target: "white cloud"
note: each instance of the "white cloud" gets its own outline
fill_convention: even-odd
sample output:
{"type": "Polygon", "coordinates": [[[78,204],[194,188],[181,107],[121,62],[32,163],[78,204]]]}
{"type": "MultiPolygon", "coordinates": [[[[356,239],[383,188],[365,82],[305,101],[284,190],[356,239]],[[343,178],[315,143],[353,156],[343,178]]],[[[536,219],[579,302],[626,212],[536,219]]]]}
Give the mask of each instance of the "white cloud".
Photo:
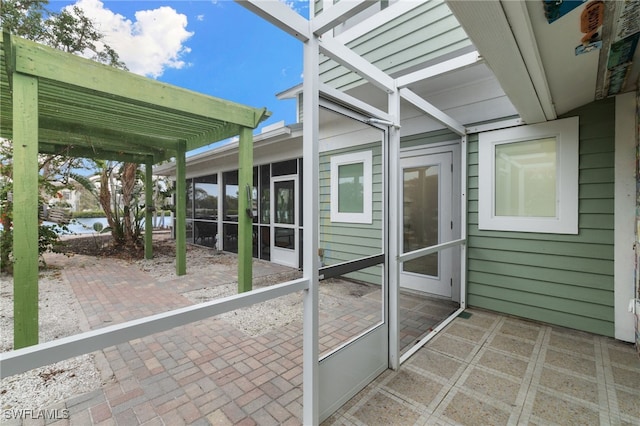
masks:
{"type": "Polygon", "coordinates": [[[140,10],[135,13],[135,22],[106,8],[100,0],[77,0],[76,5],[84,10],[85,14],[95,22],[96,26],[105,36],[104,41],[115,50],[131,72],[156,78],[162,75],[166,68],[180,69],[188,65],[182,58],[191,50],[183,44],[194,34],[186,30],[187,24],[187,17],[170,7],[164,6],[151,10],[140,10]]]}
{"type": "Polygon", "coordinates": [[[196,18],[198,21],[202,21],[200,22],[204,21],[205,17],[205,15],[201,14],[199,16],[198,14],[196,18]]]}

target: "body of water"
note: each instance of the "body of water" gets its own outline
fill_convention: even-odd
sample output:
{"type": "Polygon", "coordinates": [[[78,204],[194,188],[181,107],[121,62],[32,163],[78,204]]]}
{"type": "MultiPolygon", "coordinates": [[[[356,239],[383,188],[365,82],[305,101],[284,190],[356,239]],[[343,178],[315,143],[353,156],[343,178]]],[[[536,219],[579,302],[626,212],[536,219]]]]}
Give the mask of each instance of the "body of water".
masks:
{"type": "MultiPolygon", "coordinates": [[[[105,216],[100,218],[82,218],[74,219],[66,226],[71,234],[89,234],[96,233],[93,227],[95,223],[101,223],[104,230],[108,225],[105,216]]],[[[158,222],[157,225],[171,228],[172,222],[171,217],[165,216],[163,224],[162,218],[158,218],[158,222]]],[[[55,222],[44,221],[43,224],[50,226],[57,225],[55,222]]],[[[141,223],[144,229],[144,219],[141,223]]],[[[2,229],[1,224],[0,229],[2,229]]]]}

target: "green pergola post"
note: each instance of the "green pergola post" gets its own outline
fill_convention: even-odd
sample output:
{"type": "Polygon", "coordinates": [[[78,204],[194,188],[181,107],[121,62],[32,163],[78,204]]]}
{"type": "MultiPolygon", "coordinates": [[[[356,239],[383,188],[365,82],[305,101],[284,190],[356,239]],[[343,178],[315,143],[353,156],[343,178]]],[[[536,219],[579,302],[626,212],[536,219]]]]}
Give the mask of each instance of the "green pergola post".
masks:
{"type": "Polygon", "coordinates": [[[144,248],[145,259],[153,259],[153,211],[152,207],[154,207],[153,192],[153,178],[152,169],[153,165],[151,161],[147,161],[145,165],[145,225],[144,248]]]}
{"type": "Polygon", "coordinates": [[[175,231],[176,245],[176,274],[179,276],[186,274],[186,158],[186,144],[182,141],[178,146],[176,157],[176,227],[175,231]]]}
{"type": "Polygon", "coordinates": [[[238,192],[238,292],[240,293],[252,290],[252,240],[253,213],[252,198],[253,176],[253,137],[251,128],[241,127],[239,134],[239,170],[238,183],[239,187],[238,192]]]}
{"type": "Polygon", "coordinates": [[[38,344],[38,185],[38,82],[36,78],[17,73],[13,73],[13,82],[13,214],[14,296],[14,349],[38,344]]]}

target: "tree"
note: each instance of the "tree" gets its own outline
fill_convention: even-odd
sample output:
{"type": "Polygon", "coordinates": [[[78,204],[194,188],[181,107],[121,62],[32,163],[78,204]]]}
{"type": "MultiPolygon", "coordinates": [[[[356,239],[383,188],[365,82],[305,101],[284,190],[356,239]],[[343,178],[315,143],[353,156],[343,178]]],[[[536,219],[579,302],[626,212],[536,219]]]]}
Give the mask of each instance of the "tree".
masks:
{"type": "Polygon", "coordinates": [[[126,69],[125,65],[119,58],[117,52],[103,41],[104,35],[99,32],[92,21],[86,16],[81,8],[74,6],[57,13],[47,10],[48,0],[0,0],[0,21],[3,31],[59,49],[69,53],[85,55],[96,61],[122,69],[126,69]]]}

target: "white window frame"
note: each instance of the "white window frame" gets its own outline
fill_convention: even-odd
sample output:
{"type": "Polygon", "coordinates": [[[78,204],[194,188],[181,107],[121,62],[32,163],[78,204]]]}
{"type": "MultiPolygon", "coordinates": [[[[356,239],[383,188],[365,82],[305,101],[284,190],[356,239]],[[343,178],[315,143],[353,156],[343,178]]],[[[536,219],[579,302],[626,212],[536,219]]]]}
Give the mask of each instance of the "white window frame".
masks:
{"type": "Polygon", "coordinates": [[[372,151],[360,151],[352,153],[340,155],[331,156],[331,222],[356,223],[361,223],[372,224],[372,151]],[[339,167],[345,165],[356,164],[363,163],[363,213],[341,212],[338,209],[339,193],[339,167]]]}
{"type": "Polygon", "coordinates": [[[487,132],[479,133],[478,174],[479,178],[478,217],[478,226],[480,230],[488,230],[567,234],[578,234],[578,184],[579,162],[579,117],[572,117],[555,121],[487,132]],[[495,216],[495,149],[497,145],[547,138],[556,137],[556,217],[533,217],[495,216]]]}

